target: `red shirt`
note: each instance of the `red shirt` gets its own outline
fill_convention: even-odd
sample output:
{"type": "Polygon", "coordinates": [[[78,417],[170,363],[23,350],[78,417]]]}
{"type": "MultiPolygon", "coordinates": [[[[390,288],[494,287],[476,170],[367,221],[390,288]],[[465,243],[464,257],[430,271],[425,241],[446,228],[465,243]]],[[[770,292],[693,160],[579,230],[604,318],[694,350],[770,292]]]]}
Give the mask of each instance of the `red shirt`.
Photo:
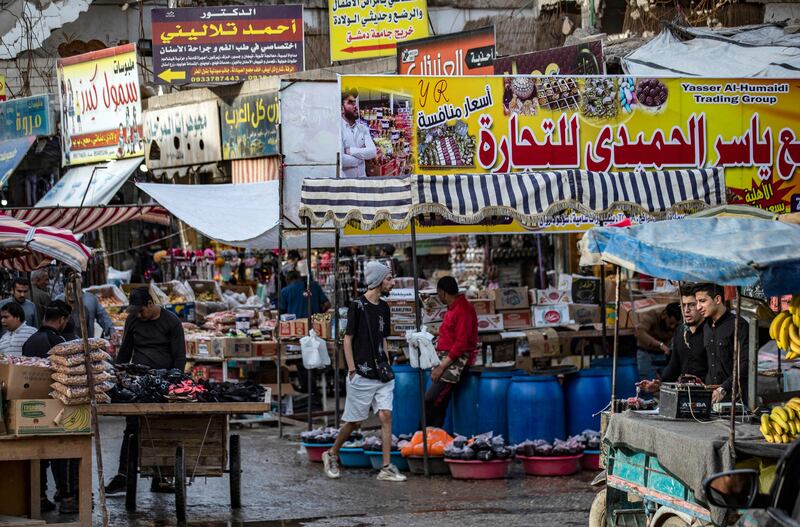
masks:
{"type": "Polygon", "coordinates": [[[474,308],[464,295],[459,295],[453,303],[449,306],[440,329],[438,342],[436,347],[438,351],[447,353],[451,360],[455,360],[466,353],[470,354],[466,365],[472,365],[476,360],[478,339],[477,332],[477,316],[474,308]]]}

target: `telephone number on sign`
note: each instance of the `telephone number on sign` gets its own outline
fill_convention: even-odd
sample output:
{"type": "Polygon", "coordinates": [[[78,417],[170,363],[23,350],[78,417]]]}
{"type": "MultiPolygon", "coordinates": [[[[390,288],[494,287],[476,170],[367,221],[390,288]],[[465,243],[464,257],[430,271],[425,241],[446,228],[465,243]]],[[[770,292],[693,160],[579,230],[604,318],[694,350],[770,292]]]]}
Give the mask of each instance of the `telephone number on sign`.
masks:
{"type": "Polygon", "coordinates": [[[237,82],[243,79],[238,76],[235,75],[231,76],[191,76],[191,82],[237,82]]]}

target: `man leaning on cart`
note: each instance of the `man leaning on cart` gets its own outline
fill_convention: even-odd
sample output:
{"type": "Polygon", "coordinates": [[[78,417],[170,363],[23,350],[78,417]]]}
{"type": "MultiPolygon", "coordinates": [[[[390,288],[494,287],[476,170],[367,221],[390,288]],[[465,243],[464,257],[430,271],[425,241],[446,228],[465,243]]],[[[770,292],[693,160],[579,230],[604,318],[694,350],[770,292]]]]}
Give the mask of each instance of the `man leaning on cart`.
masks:
{"type": "MultiPolygon", "coordinates": [[[[152,299],[148,287],[140,287],[131,292],[128,309],[129,313],[125,323],[122,340],[116,360],[116,364],[129,363],[139,364],[155,369],[178,369],[183,372],[186,363],[185,340],[182,324],[176,315],[155,304],[152,299]]],[[[107,486],[105,491],[107,496],[122,495],[126,492],[128,446],[138,440],[139,416],[126,417],[126,426],[121,447],[118,473],[107,486]]],[[[174,493],[174,486],[163,478],[153,477],[151,484],[151,492],[174,493]]]]}

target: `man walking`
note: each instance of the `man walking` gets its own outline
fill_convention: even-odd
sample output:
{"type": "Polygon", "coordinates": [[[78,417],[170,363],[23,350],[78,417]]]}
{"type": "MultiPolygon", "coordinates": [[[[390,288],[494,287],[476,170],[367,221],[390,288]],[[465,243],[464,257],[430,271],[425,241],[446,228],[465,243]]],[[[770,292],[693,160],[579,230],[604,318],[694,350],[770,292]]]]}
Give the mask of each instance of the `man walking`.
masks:
{"type": "Polygon", "coordinates": [[[23,346],[31,336],[37,332],[36,328],[28,326],[25,322],[25,314],[21,306],[15,302],[11,302],[0,307],[0,321],[5,332],[0,339],[0,353],[8,355],[21,355],[23,346]]]}
{"type": "Polygon", "coordinates": [[[382,432],[383,466],[378,476],[379,480],[401,482],[407,480],[390,461],[392,433],[392,414],[393,392],[395,383],[384,339],[390,334],[390,310],[388,305],[380,296],[389,294],[394,284],[390,269],[380,263],[372,261],[366,264],[365,275],[368,291],[352,303],[349,310],[344,341],[345,358],[348,367],[346,399],[342,425],[333,447],[323,454],[324,472],[331,479],[339,478],[338,453],[343,444],[368,416],[371,407],[380,419],[382,432]]]}
{"type": "Polygon", "coordinates": [[[431,373],[431,384],[425,396],[426,416],[430,426],[441,428],[444,424],[448,404],[455,388],[475,361],[478,349],[477,316],[474,308],[464,295],[459,294],[457,281],[451,276],[445,276],[437,282],[437,293],[440,300],[446,304],[448,309],[440,328],[436,348],[441,358],[441,363],[431,373]]]}
{"type": "MultiPolygon", "coordinates": [[[[12,285],[12,297],[0,301],[0,307],[11,302],[15,302],[22,307],[25,314],[25,321],[30,327],[38,328],[40,320],[37,313],[35,305],[27,298],[29,291],[29,283],[27,279],[22,277],[18,277],[13,280],[12,285]]],[[[0,336],[4,331],[0,327],[0,336]]]]}

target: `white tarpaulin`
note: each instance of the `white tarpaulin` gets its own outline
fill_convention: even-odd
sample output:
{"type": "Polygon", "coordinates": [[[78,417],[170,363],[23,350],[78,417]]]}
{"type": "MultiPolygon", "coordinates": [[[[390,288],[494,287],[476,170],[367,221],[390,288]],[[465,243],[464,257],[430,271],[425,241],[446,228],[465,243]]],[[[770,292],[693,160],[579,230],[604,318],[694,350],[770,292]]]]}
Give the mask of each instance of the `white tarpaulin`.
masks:
{"type": "Polygon", "coordinates": [[[40,208],[63,207],[94,207],[108,204],[114,196],[143,161],[142,157],[112,161],[99,165],[86,165],[70,169],[66,173],[34,207],[40,208]]]}
{"type": "Polygon", "coordinates": [[[800,77],[800,34],[786,34],[781,27],[772,25],[760,25],[735,28],[712,29],[695,27],[669,27],[647,43],[622,59],[622,67],[627,74],[638,77],[659,76],[683,77],[687,76],[737,78],[750,77],[793,78],[800,77]]]}

